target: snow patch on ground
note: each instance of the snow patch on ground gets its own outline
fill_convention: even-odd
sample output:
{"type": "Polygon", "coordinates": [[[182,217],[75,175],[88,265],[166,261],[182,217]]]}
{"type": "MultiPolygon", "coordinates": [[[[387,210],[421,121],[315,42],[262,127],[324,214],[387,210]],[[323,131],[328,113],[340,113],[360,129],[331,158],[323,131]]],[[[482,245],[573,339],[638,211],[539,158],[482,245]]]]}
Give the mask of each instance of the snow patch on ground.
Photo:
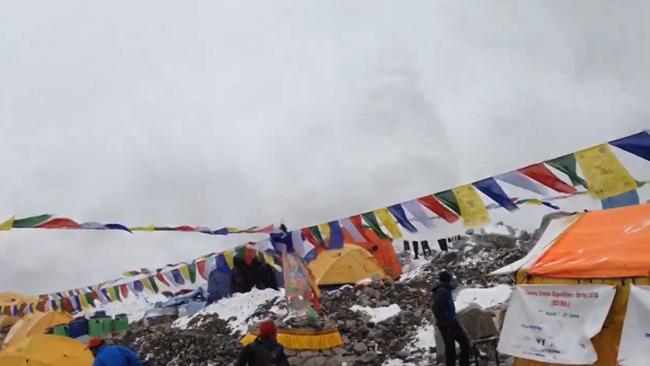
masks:
{"type": "Polygon", "coordinates": [[[466,308],[471,304],[476,304],[484,309],[505,303],[509,300],[512,290],[511,286],[505,285],[499,285],[491,288],[469,288],[460,290],[455,301],[456,311],[459,312],[466,308]]]}
{"type": "Polygon", "coordinates": [[[349,310],[363,312],[367,314],[371,317],[370,321],[374,323],[378,323],[394,317],[398,315],[402,311],[398,304],[391,304],[390,306],[373,308],[369,307],[365,307],[357,305],[352,306],[349,310]]]}
{"type": "Polygon", "coordinates": [[[233,332],[238,331],[242,333],[246,332],[248,328],[247,318],[251,317],[259,306],[277,297],[283,296],[283,290],[279,291],[271,289],[266,289],[262,290],[254,289],[247,293],[235,293],[232,297],[222,299],[215,303],[210,305],[192,316],[179,318],[174,322],[173,327],[181,329],[186,329],[190,321],[196,317],[202,315],[216,314],[223,320],[229,321],[229,325],[233,332]]]}
{"type": "Polygon", "coordinates": [[[434,326],[427,322],[419,327],[416,333],[415,340],[412,346],[419,349],[427,350],[432,347],[436,347],[436,344],[434,332],[434,326]]]}
{"type": "Polygon", "coordinates": [[[388,359],[381,365],[384,366],[416,366],[416,364],[408,362],[404,362],[403,360],[399,359],[388,359]]]}

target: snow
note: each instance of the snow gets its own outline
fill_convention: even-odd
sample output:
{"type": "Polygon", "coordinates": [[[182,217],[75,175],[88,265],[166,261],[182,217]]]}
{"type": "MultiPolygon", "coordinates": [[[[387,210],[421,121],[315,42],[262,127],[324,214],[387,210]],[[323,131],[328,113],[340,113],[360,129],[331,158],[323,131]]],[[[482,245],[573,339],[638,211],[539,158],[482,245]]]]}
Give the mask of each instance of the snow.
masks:
{"type": "Polygon", "coordinates": [[[147,310],[153,307],[156,302],[163,302],[168,300],[168,298],[161,294],[154,295],[152,294],[140,294],[136,297],[133,293],[129,293],[129,296],[121,301],[116,301],[105,304],[100,304],[96,301],[96,308],[90,308],[86,315],[91,315],[98,311],[105,311],[108,316],[114,316],[118,314],[126,314],[130,323],[141,320],[144,316],[147,310]]]}
{"type": "Polygon", "coordinates": [[[235,293],[232,297],[222,299],[215,303],[210,305],[197,313],[191,316],[179,318],[174,322],[173,327],[182,329],[186,329],[190,321],[197,316],[213,314],[217,314],[220,318],[229,322],[229,326],[233,332],[238,331],[245,334],[248,329],[247,319],[252,316],[259,306],[277,297],[283,296],[283,291],[268,289],[261,290],[254,289],[247,293],[235,293]]]}
{"type": "Polygon", "coordinates": [[[378,323],[394,317],[398,315],[402,311],[398,304],[392,304],[386,307],[376,307],[378,308],[365,307],[357,305],[352,306],[349,310],[363,312],[367,314],[371,317],[370,321],[374,323],[378,323]]]}
{"type": "Polygon", "coordinates": [[[416,364],[408,362],[404,362],[403,360],[399,359],[388,359],[381,365],[384,366],[415,366],[416,364]]]}
{"type": "Polygon", "coordinates": [[[420,258],[422,259],[411,260],[408,264],[403,267],[403,274],[400,278],[400,282],[406,282],[418,277],[422,275],[429,261],[426,259],[420,258]]]}
{"type": "Polygon", "coordinates": [[[428,322],[418,327],[415,338],[415,342],[413,343],[413,347],[420,349],[428,350],[431,347],[435,347],[436,345],[435,337],[434,332],[434,326],[428,322]]]}
{"type": "Polygon", "coordinates": [[[469,288],[460,290],[455,301],[456,310],[457,312],[461,311],[473,303],[479,305],[484,309],[505,303],[509,300],[512,290],[511,286],[505,285],[499,285],[491,288],[469,288]]]}

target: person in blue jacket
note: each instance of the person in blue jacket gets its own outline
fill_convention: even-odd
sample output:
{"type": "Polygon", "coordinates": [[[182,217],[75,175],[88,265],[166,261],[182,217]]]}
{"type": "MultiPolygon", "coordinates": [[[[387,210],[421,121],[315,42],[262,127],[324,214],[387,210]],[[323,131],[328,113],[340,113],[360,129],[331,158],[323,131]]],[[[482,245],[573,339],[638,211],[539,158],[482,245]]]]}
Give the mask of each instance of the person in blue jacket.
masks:
{"type": "Polygon", "coordinates": [[[128,348],[122,346],[106,344],[104,340],[95,338],[90,340],[88,346],[95,358],[93,366],[143,366],[137,354],[128,348]]]}

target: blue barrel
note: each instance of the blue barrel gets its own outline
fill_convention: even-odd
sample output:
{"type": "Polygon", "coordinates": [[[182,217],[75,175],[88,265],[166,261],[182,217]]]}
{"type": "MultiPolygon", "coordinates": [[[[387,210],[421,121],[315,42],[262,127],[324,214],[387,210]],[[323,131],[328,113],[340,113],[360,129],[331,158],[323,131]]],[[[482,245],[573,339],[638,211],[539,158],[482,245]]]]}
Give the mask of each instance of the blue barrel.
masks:
{"type": "Polygon", "coordinates": [[[89,331],[89,324],[88,320],[84,317],[80,317],[73,320],[68,325],[69,336],[72,338],[77,338],[86,335],[88,335],[89,331]]]}

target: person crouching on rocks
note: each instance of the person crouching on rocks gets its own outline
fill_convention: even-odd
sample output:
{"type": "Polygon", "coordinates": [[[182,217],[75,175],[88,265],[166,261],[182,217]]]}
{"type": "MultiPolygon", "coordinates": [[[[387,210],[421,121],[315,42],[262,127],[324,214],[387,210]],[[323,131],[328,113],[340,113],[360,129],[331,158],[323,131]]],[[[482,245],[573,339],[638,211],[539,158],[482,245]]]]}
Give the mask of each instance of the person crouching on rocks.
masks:
{"type": "Polygon", "coordinates": [[[439,273],[439,283],[433,288],[433,311],[437,326],[441,333],[445,346],[446,366],[456,366],[456,348],[455,343],[458,342],[460,346],[460,366],[469,366],[469,358],[470,348],[469,341],[464,331],[457,320],[455,308],[452,293],[454,287],[451,282],[452,277],[448,272],[444,271],[439,273]]]}
{"type": "Polygon", "coordinates": [[[95,358],[93,366],[143,366],[137,354],[128,348],[122,346],[106,344],[103,339],[93,338],[88,342],[88,347],[95,358]]]}
{"type": "Polygon", "coordinates": [[[288,360],[281,345],[276,341],[277,333],[277,329],[272,321],[265,321],[260,327],[259,335],[254,342],[248,345],[243,348],[235,365],[238,366],[289,366],[288,360]]]}

